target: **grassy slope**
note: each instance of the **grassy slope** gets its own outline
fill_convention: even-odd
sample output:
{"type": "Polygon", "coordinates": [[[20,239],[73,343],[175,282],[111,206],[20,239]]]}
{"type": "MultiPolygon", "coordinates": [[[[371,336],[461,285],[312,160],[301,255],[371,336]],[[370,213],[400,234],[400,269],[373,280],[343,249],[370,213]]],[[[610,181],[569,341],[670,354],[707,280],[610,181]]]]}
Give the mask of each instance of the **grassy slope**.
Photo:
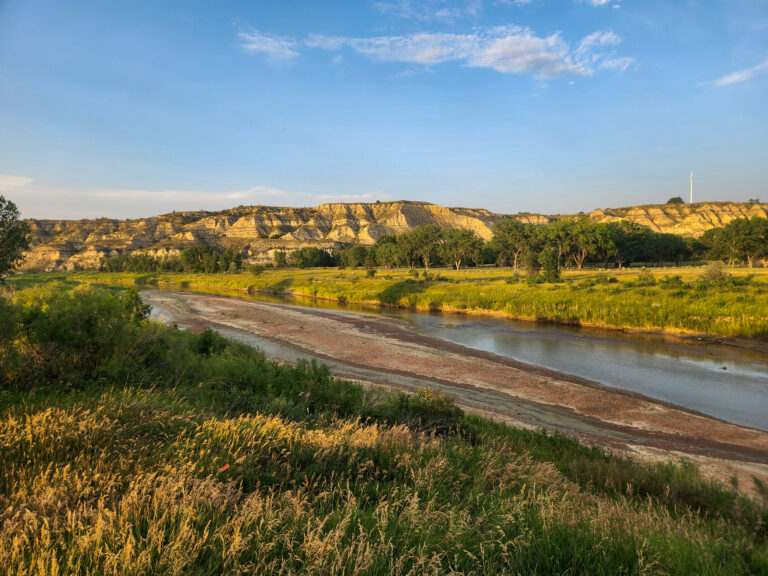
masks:
{"type": "Polygon", "coordinates": [[[363,271],[328,269],[300,270],[268,270],[256,277],[246,274],[127,274],[76,273],[67,275],[33,275],[33,279],[65,277],[78,281],[115,283],[172,285],[225,290],[285,292],[349,302],[381,304],[436,310],[497,313],[512,317],[616,328],[657,329],[673,332],[707,333],[728,336],[768,338],[768,270],[737,270],[736,277],[755,273],[754,279],[744,285],[708,285],[697,280],[702,268],[668,268],[654,271],[658,285],[636,286],[638,271],[610,272],[567,272],[564,276],[566,283],[530,285],[514,278],[509,269],[483,269],[458,272],[442,269],[431,275],[429,279],[415,278],[406,270],[380,271],[372,279],[363,271]],[[681,282],[663,282],[664,277],[679,275],[681,282]],[[604,282],[613,277],[618,282],[604,282]]]}
{"type": "Polygon", "coordinates": [[[450,573],[719,574],[768,573],[766,508],[702,478],[691,464],[642,466],[561,437],[515,429],[462,413],[431,393],[413,397],[369,390],[331,378],[321,366],[278,366],[247,347],[205,334],[198,336],[115,316],[122,308],[88,289],[54,297],[49,292],[22,302],[28,313],[28,342],[55,353],[41,359],[31,354],[22,336],[5,349],[2,376],[13,376],[0,390],[0,570],[8,574],[51,573],[120,574],[321,573],[400,574],[450,573]],[[79,322],[87,336],[74,348],[67,327],[79,322]]]}

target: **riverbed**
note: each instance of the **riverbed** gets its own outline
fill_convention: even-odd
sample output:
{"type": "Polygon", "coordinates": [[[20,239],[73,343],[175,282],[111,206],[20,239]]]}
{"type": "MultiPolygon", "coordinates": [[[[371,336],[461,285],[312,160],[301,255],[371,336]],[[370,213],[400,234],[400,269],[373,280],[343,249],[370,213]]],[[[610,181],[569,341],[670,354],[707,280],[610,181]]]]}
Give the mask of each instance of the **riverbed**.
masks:
{"type": "MultiPolygon", "coordinates": [[[[417,333],[530,364],[577,376],[611,387],[632,392],[681,406],[731,422],[768,431],[768,354],[742,349],[734,345],[648,334],[625,334],[612,331],[542,324],[489,317],[417,312],[409,310],[349,305],[307,298],[265,295],[242,295],[245,300],[285,304],[343,314],[369,314],[403,321],[417,333]]],[[[263,342],[261,347],[275,346],[275,343],[263,342]]]]}

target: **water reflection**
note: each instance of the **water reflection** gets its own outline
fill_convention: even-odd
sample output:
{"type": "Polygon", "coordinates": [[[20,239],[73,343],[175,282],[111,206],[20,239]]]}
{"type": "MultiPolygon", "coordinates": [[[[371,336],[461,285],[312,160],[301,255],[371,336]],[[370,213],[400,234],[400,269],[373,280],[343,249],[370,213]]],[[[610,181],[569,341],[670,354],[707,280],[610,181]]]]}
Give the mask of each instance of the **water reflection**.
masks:
{"type": "MultiPolygon", "coordinates": [[[[246,299],[333,310],[340,313],[361,312],[405,320],[420,333],[528,363],[583,377],[610,386],[632,391],[694,409],[731,422],[768,430],[768,356],[752,353],[751,358],[745,351],[712,344],[684,344],[659,336],[636,336],[570,327],[561,327],[509,320],[428,313],[355,305],[341,305],[321,300],[265,295],[235,294],[246,299]]],[[[223,296],[233,296],[233,292],[222,292],[223,296]]]]}

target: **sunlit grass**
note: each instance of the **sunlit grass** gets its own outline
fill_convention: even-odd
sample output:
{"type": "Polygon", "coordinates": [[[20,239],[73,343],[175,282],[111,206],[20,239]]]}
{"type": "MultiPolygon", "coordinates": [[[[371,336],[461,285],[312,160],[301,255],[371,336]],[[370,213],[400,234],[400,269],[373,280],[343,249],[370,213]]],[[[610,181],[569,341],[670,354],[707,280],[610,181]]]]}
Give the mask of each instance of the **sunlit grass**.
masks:
{"type": "Polygon", "coordinates": [[[431,437],[407,428],[332,417],[323,422],[297,421],[258,413],[226,416],[191,407],[179,392],[128,389],[81,393],[62,408],[54,394],[7,406],[0,421],[0,448],[5,462],[0,475],[0,570],[7,574],[38,573],[129,574],[308,573],[388,574],[393,573],[557,573],[568,570],[593,574],[643,573],[736,574],[768,566],[763,540],[752,541],[749,527],[687,508],[671,511],[655,498],[636,499],[630,483],[612,494],[580,487],[546,460],[540,460],[513,439],[488,429],[472,443],[457,437],[431,437]]]}
{"type": "Polygon", "coordinates": [[[462,413],[449,399],[427,390],[415,395],[397,394],[334,379],[323,365],[278,365],[251,348],[207,332],[197,335],[138,320],[126,306],[133,301],[92,288],[53,285],[14,293],[12,303],[0,298],[4,313],[22,312],[14,323],[5,323],[0,349],[0,574],[619,574],[748,574],[768,571],[767,507],[707,478],[691,463],[643,464],[587,447],[560,435],[517,429],[462,413]],[[86,337],[74,342],[64,327],[81,321],[86,337]],[[41,358],[40,349],[56,352],[41,358]]]}
{"type": "Polygon", "coordinates": [[[379,270],[373,278],[363,270],[318,269],[308,270],[285,269],[267,270],[260,275],[238,274],[125,273],[121,274],[95,273],[41,274],[16,277],[20,283],[61,277],[79,282],[97,282],[123,284],[144,284],[185,288],[273,293],[288,293],[343,302],[406,307],[415,309],[497,314],[515,318],[592,326],[714,334],[728,336],[768,338],[768,269],[729,269],[737,280],[751,274],[753,280],[736,285],[712,285],[699,281],[703,267],[653,268],[657,285],[637,286],[638,271],[634,269],[602,271],[565,271],[562,283],[529,285],[524,278],[514,276],[511,270],[502,268],[469,269],[458,272],[446,269],[434,270],[425,278],[423,270],[417,275],[407,270],[379,270]],[[664,283],[664,278],[672,278],[672,282],[664,283]]]}

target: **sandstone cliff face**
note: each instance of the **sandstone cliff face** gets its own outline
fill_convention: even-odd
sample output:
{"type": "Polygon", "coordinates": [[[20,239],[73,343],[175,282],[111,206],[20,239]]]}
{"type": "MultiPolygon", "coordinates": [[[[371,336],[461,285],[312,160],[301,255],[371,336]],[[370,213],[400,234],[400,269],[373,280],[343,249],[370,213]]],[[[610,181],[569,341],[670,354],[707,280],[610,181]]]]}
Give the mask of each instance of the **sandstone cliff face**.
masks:
{"type": "MultiPolygon", "coordinates": [[[[395,202],[344,204],[324,204],[313,208],[241,207],[219,212],[182,212],[135,220],[106,219],[69,221],[31,220],[31,249],[27,252],[23,268],[29,270],[65,270],[77,267],[96,268],[102,258],[136,251],[157,256],[175,255],[188,246],[201,243],[222,248],[230,247],[241,250],[249,261],[269,261],[275,249],[290,250],[306,246],[335,249],[358,243],[370,245],[383,235],[400,233],[424,224],[436,224],[444,228],[470,229],[486,240],[491,238],[493,225],[504,216],[481,209],[448,208],[422,202],[395,202]]],[[[656,231],[697,236],[710,228],[723,225],[736,218],[755,216],[768,217],[768,205],[737,203],[706,203],[689,205],[664,205],[598,210],[588,216],[598,222],[629,220],[647,226],[656,231]]],[[[526,223],[544,224],[552,218],[534,213],[513,216],[526,223]]]]}
{"type": "Polygon", "coordinates": [[[646,226],[657,232],[672,233],[684,236],[698,237],[711,228],[721,227],[735,219],[756,216],[768,219],[768,204],[759,204],[720,202],[708,203],[651,205],[614,209],[596,210],[589,215],[591,219],[600,222],[627,220],[646,226]]]}

